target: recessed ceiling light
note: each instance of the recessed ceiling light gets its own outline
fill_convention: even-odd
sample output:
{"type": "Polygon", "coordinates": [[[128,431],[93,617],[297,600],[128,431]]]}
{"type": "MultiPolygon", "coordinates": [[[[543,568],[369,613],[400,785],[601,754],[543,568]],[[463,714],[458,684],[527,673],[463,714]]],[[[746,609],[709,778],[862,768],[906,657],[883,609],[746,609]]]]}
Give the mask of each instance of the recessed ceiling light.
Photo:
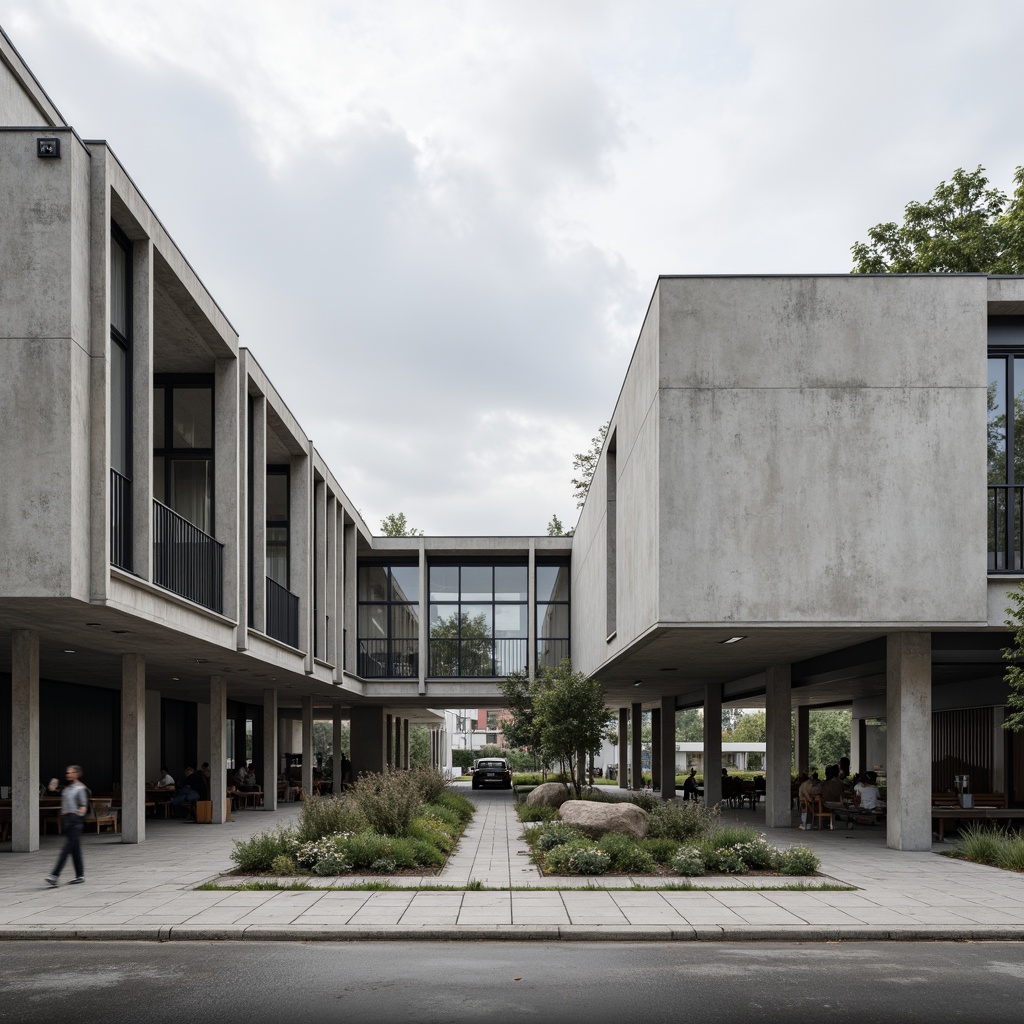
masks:
{"type": "Polygon", "coordinates": [[[726,644],[730,644],[738,642],[746,638],[745,636],[735,636],[722,641],[720,643],[726,644]]]}
{"type": "Polygon", "coordinates": [[[179,681],[179,677],[172,677],[172,681],[179,681]]]}
{"type": "Polygon", "coordinates": [[[204,658],[198,658],[194,660],[197,662],[195,663],[202,664],[207,664],[209,660],[204,658]]]}
{"type": "Polygon", "coordinates": [[[72,654],[76,653],[74,649],[64,649],[64,653],[71,654],[72,654]]]}
{"type": "Polygon", "coordinates": [[[634,687],[638,687],[642,685],[643,681],[642,678],[641,680],[637,680],[633,683],[634,687]]]}
{"type": "Polygon", "coordinates": [[[672,666],[674,667],[663,667],[659,670],[664,672],[677,671],[677,667],[672,666]]]}
{"type": "Polygon", "coordinates": [[[101,625],[101,623],[95,622],[87,622],[86,625],[92,627],[96,627],[101,625]]]}
{"type": "Polygon", "coordinates": [[[116,634],[125,634],[129,633],[129,630],[125,629],[115,629],[111,631],[116,634]]]}

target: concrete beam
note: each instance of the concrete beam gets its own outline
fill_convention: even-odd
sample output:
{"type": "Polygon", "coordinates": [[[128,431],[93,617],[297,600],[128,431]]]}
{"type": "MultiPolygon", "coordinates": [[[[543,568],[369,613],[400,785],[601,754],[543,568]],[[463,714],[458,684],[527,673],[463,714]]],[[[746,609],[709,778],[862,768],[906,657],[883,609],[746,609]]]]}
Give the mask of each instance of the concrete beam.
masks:
{"type": "Polygon", "coordinates": [[[932,698],[931,633],[898,633],[887,636],[887,699],[886,750],[887,804],[887,846],[899,850],[930,851],[932,846],[931,809],[931,780],[932,758],[931,738],[932,698]]]}
{"type": "Polygon", "coordinates": [[[33,630],[15,629],[12,633],[12,732],[11,741],[12,763],[12,852],[35,852],[39,847],[39,634],[33,630]]]}
{"type": "Polygon", "coordinates": [[[145,841],[145,781],[146,727],[145,658],[138,654],[124,654],[122,659],[121,712],[121,843],[136,844],[145,841]]]}
{"type": "Polygon", "coordinates": [[[792,823],[791,808],[792,715],[791,706],[791,667],[787,665],[773,665],[766,670],[766,800],[765,821],[766,827],[790,827],[792,823]]]}
{"type": "Polygon", "coordinates": [[[722,746],[721,727],[722,702],[720,684],[705,684],[703,728],[704,792],[705,805],[710,807],[721,803],[722,796],[721,775],[722,746]]]}

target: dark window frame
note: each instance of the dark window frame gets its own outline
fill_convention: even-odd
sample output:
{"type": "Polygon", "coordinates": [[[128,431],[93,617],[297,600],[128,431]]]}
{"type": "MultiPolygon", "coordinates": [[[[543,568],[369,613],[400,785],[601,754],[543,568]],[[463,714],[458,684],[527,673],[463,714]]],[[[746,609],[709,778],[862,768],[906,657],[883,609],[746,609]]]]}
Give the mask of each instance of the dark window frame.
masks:
{"type": "Polygon", "coordinates": [[[357,596],[356,622],[357,630],[357,649],[359,656],[358,672],[365,678],[393,678],[397,679],[418,678],[419,651],[419,637],[395,637],[392,632],[392,607],[416,608],[417,623],[420,618],[420,594],[415,601],[395,600],[395,589],[392,570],[396,568],[418,568],[418,559],[360,559],[357,566],[356,592],[357,596]],[[361,590],[359,576],[363,569],[385,569],[387,579],[385,600],[365,600],[357,597],[361,590]],[[384,608],[386,621],[385,638],[363,636],[359,626],[362,620],[361,609],[370,607],[384,608]],[[363,652],[362,644],[369,641],[378,641],[385,640],[385,673],[367,673],[365,667],[373,662],[371,656],[363,652]],[[412,655],[417,666],[417,672],[394,673],[393,669],[400,660],[395,648],[398,641],[403,645],[404,657],[412,655]]]}
{"type": "Polygon", "coordinates": [[[1020,574],[1024,569],[1024,470],[1017,480],[1016,463],[1017,428],[1015,410],[1016,360],[1024,360],[1024,317],[1019,316],[989,317],[988,326],[987,364],[993,360],[1004,362],[1003,376],[1005,409],[1003,448],[1004,470],[1000,482],[989,479],[991,467],[987,466],[987,489],[988,573],[992,575],[1020,574]]]}
{"type": "MultiPolygon", "coordinates": [[[[291,486],[291,464],[267,464],[265,471],[266,477],[275,476],[284,476],[286,480],[286,517],[284,521],[278,520],[271,521],[267,518],[266,500],[264,510],[264,527],[265,531],[264,550],[264,559],[266,564],[267,556],[267,538],[266,531],[272,527],[276,529],[284,528],[286,536],[286,582],[282,585],[291,593],[290,577],[291,573],[291,507],[292,503],[291,486]]],[[[266,484],[263,491],[266,496],[266,484]]]]}
{"type": "MultiPolygon", "coordinates": [[[[535,564],[534,592],[538,595],[534,609],[537,668],[542,666],[541,649],[543,643],[565,644],[565,657],[571,658],[571,607],[572,597],[571,560],[566,558],[546,558],[538,557],[535,564]],[[540,568],[550,568],[565,569],[567,573],[567,595],[566,599],[550,600],[540,600],[536,574],[540,568]],[[545,637],[541,635],[542,610],[551,606],[565,607],[567,612],[566,619],[567,624],[566,635],[545,637]]],[[[559,662],[564,659],[558,658],[559,662]]]]}
{"type": "Polygon", "coordinates": [[[117,244],[125,253],[125,334],[116,328],[111,317],[109,324],[110,341],[125,352],[124,409],[125,437],[124,465],[127,473],[122,475],[129,481],[133,479],[133,387],[133,246],[131,241],[112,219],[110,226],[111,244],[117,244]]]}

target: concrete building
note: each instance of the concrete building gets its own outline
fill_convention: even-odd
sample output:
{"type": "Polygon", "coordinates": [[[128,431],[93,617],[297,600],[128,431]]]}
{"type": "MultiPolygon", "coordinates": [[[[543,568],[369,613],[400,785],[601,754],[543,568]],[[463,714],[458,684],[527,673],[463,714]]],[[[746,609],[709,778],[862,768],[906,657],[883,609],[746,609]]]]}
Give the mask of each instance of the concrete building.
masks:
{"type": "MultiPolygon", "coordinates": [[[[144,782],[161,766],[211,762],[215,816],[223,815],[227,766],[251,750],[272,807],[283,754],[301,751],[304,783],[312,783],[312,718],[349,720],[355,771],[407,764],[409,722],[431,724],[435,764],[452,736],[437,708],[500,708],[499,678],[566,658],[599,678],[619,716],[620,758],[640,769],[640,714],[653,711],[655,777],[665,795],[674,795],[675,711],[700,705],[714,724],[723,703],[767,709],[768,824],[789,825],[790,718],[797,709],[796,763],[805,762],[808,708],[852,705],[854,762],[884,764],[890,789],[889,844],[907,850],[930,846],[929,794],[957,770],[1019,802],[1024,798],[1024,744],[1002,732],[1005,591],[1021,577],[1022,502],[1015,420],[1005,414],[1024,344],[1024,279],[971,276],[668,278],[658,280],[574,537],[375,538],[300,424],[106,143],[84,140],[67,124],[6,37],[0,35],[0,421],[6,441],[0,451],[0,641],[11,649],[10,672],[0,675],[0,784],[11,787],[14,849],[38,846],[38,784],[70,760],[85,763],[93,788],[120,790],[125,842],[145,838],[144,782]]],[[[722,755],[714,729],[703,741],[709,763],[722,755]]]]}

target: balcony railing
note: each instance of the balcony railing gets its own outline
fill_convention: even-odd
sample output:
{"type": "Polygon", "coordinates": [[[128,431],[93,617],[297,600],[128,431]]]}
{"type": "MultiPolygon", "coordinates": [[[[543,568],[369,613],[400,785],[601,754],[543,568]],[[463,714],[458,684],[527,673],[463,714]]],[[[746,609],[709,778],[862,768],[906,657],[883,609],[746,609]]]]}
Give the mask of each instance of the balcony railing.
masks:
{"type": "Polygon", "coordinates": [[[429,676],[434,677],[459,677],[464,678],[503,677],[513,672],[526,672],[528,644],[527,638],[472,638],[466,639],[444,638],[431,638],[429,652],[429,676]]]}
{"type": "Polygon", "coordinates": [[[133,551],[132,544],[133,530],[131,481],[112,468],[111,475],[110,526],[111,531],[110,544],[110,558],[111,564],[128,571],[133,571],[133,551]]]}
{"type": "Polygon", "coordinates": [[[154,583],[178,595],[219,613],[223,611],[223,545],[154,498],[153,538],[154,548],[154,583]]]}
{"type": "Polygon", "coordinates": [[[988,572],[1019,572],[1024,566],[1022,559],[1022,539],[1024,535],[1024,485],[990,485],[988,487],[988,572]]]}
{"type": "Polygon", "coordinates": [[[418,678],[419,670],[418,656],[419,652],[418,638],[385,639],[374,638],[358,640],[358,674],[364,678],[418,678]]]}
{"type": "Polygon", "coordinates": [[[299,647],[299,598],[267,576],[266,581],[266,634],[294,648],[299,647]]]}

